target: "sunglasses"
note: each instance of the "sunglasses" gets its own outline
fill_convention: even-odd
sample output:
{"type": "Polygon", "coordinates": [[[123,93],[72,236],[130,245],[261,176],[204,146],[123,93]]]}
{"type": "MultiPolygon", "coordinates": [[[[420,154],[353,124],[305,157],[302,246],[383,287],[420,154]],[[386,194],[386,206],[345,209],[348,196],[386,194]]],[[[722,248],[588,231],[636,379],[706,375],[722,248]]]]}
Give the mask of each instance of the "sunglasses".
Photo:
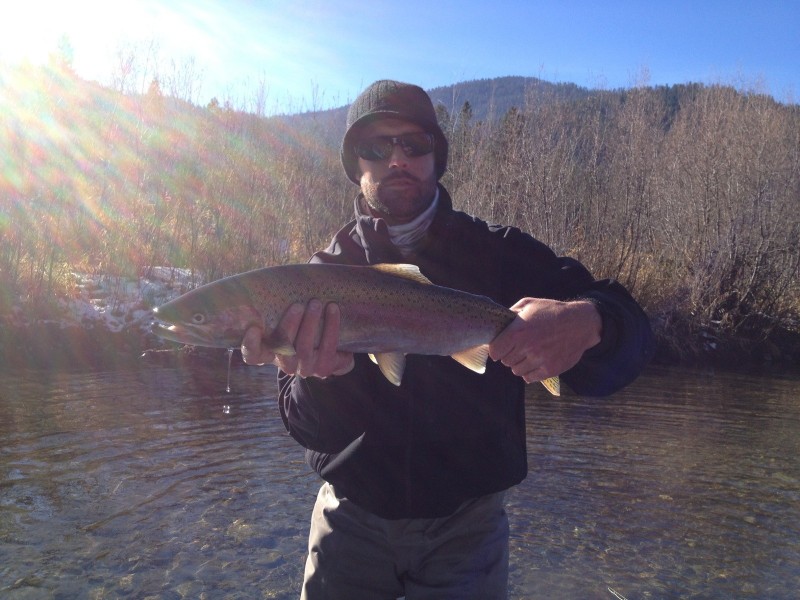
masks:
{"type": "Polygon", "coordinates": [[[416,132],[395,136],[378,136],[366,138],[358,141],[354,146],[354,150],[357,156],[368,161],[375,161],[384,160],[390,157],[395,146],[399,145],[407,157],[411,158],[425,155],[434,151],[434,135],[424,132],[416,132]]]}

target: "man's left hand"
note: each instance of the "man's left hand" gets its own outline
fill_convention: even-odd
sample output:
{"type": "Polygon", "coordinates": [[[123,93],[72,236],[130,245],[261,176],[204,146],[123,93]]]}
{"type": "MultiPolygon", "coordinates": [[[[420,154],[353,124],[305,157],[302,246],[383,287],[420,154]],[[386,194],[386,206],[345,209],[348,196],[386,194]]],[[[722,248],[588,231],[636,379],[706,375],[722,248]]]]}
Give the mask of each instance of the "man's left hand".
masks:
{"type": "Polygon", "coordinates": [[[600,342],[602,330],[602,318],[593,303],[583,300],[564,302],[549,299],[523,298],[510,308],[517,313],[517,318],[490,343],[489,350],[492,360],[500,361],[529,384],[562,374],[578,362],[585,351],[600,342]]]}

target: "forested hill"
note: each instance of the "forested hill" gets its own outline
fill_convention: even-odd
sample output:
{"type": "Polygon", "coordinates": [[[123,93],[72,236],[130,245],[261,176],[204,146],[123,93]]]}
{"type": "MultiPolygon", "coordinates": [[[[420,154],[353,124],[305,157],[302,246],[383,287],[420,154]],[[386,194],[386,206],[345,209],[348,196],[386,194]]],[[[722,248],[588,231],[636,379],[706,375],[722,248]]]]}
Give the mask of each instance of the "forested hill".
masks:
{"type": "Polygon", "coordinates": [[[537,78],[516,76],[494,78],[468,81],[434,88],[428,91],[435,104],[440,105],[451,113],[460,111],[466,102],[470,106],[473,118],[481,120],[502,118],[511,108],[523,109],[527,106],[555,102],[576,102],[584,100],[594,92],[571,83],[551,83],[537,78]]]}
{"type": "MultiPolygon", "coordinates": [[[[426,90],[430,95],[439,114],[449,116],[444,120],[452,126],[458,121],[457,117],[466,107],[472,120],[498,122],[511,110],[530,111],[554,104],[566,104],[572,107],[577,114],[586,109],[607,112],[624,103],[631,90],[627,89],[608,90],[588,89],[572,83],[552,83],[534,77],[507,76],[459,82],[426,90]]],[[[326,110],[305,112],[277,117],[293,127],[304,129],[311,127],[318,132],[323,132],[326,143],[334,147],[338,145],[345,130],[348,105],[326,110]]],[[[655,103],[652,109],[659,114],[662,125],[668,128],[682,105],[688,105],[706,86],[694,83],[646,88],[654,95],[655,103]]],[[[798,110],[797,105],[788,106],[786,110],[798,110]]],[[[764,96],[765,101],[779,104],[764,96]]]]}
{"type": "MultiPolygon", "coordinates": [[[[570,83],[556,84],[532,77],[510,76],[466,81],[426,90],[439,110],[454,113],[460,112],[466,103],[470,108],[474,119],[481,120],[498,120],[512,108],[520,109],[533,104],[542,104],[556,102],[577,102],[597,93],[570,83]]],[[[312,120],[325,122],[330,129],[341,135],[344,131],[348,105],[324,111],[310,112],[284,116],[289,122],[302,123],[312,120]]]]}
{"type": "MultiPolygon", "coordinates": [[[[563,253],[579,257],[597,276],[620,278],[644,304],[667,348],[675,355],[720,346],[727,340],[746,340],[750,347],[785,356],[781,339],[800,330],[800,160],[800,108],[726,86],[687,85],[600,91],[518,77],[460,83],[430,90],[450,143],[450,160],[443,180],[458,207],[489,221],[517,225],[563,253]]],[[[183,266],[207,280],[263,265],[304,261],[351,218],[355,186],[344,177],[338,155],[347,108],[270,118],[223,102],[200,106],[165,94],[155,79],[144,94],[132,94],[81,80],[66,66],[11,68],[0,66],[0,320],[13,311],[50,310],[59,296],[71,293],[73,271],[133,276],[157,265],[183,266]]]]}

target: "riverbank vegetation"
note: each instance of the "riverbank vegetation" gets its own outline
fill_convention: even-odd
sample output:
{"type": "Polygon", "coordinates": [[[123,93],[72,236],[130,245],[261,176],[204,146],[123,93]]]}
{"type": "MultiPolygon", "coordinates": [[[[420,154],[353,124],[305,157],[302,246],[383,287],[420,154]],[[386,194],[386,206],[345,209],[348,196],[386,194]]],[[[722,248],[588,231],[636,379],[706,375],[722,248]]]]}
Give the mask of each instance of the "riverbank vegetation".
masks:
{"type": "MultiPolygon", "coordinates": [[[[743,360],[791,361],[797,359],[800,303],[800,106],[725,85],[685,85],[561,94],[558,85],[538,83],[509,110],[476,118],[468,101],[437,107],[451,144],[449,168],[443,180],[458,207],[490,221],[518,225],[564,254],[575,255],[599,277],[616,277],[628,286],[653,318],[663,358],[686,360],[716,354],[743,360]]],[[[39,316],[56,309],[55,299],[75,293],[71,272],[135,277],[157,264],[186,268],[204,281],[261,266],[304,261],[350,218],[355,187],[343,176],[337,145],[344,130],[344,109],[265,117],[262,103],[212,102],[202,108],[191,101],[191,79],[183,87],[153,78],[142,91],[132,91],[121,77],[113,88],[76,78],[69,65],[55,61],[49,67],[0,67],[0,319],[20,310],[39,316]]]]}

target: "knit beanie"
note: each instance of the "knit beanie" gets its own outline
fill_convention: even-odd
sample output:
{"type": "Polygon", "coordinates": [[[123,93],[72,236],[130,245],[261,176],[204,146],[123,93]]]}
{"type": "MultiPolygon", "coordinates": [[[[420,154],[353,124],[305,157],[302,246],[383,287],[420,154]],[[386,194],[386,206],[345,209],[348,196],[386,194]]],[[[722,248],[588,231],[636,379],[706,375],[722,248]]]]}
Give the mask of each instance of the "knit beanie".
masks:
{"type": "Polygon", "coordinates": [[[437,179],[441,178],[446,169],[448,154],[448,143],[438,123],[435,111],[431,100],[427,93],[419,86],[390,80],[379,80],[367,87],[350,106],[347,117],[347,129],[342,143],[341,160],[348,178],[355,183],[359,183],[358,159],[355,153],[354,144],[358,141],[360,133],[366,124],[382,118],[395,118],[415,123],[435,136],[434,154],[437,179]]]}

